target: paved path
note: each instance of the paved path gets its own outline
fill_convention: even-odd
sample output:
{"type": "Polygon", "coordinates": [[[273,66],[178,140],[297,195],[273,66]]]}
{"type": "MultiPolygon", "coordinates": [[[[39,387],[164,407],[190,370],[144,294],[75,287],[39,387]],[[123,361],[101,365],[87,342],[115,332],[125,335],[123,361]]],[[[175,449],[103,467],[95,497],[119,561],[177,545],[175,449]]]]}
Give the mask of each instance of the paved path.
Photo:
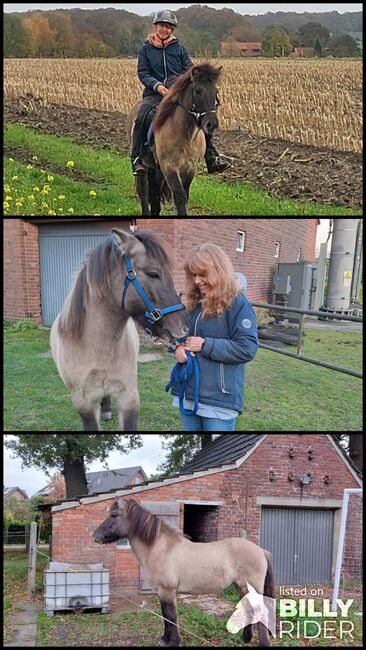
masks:
{"type": "Polygon", "coordinates": [[[34,647],[36,644],[36,632],[37,628],[36,624],[38,611],[41,609],[39,603],[21,603],[15,606],[14,605],[15,612],[9,615],[9,622],[14,626],[12,636],[9,642],[5,643],[5,647],[34,647]]]}

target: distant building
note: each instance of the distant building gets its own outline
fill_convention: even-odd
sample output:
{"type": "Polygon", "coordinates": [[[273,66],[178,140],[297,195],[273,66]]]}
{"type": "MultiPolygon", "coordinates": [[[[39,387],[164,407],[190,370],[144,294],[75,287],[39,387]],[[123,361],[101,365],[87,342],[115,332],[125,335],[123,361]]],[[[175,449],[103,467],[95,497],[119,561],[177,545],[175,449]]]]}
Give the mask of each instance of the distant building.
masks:
{"type": "Polygon", "coordinates": [[[221,42],[221,54],[228,56],[232,55],[234,56],[239,54],[242,57],[257,57],[263,55],[262,44],[261,42],[240,42],[231,41],[227,42],[221,42]]]}
{"type": "Polygon", "coordinates": [[[5,487],[4,485],[4,495],[3,493],[4,498],[7,497],[15,497],[18,501],[28,500],[28,496],[26,492],[18,487],[5,487]]]}
{"type": "MultiPolygon", "coordinates": [[[[111,490],[120,489],[135,486],[143,483],[149,479],[142,468],[139,466],[137,467],[124,468],[113,470],[104,470],[96,472],[86,472],[86,476],[88,489],[88,494],[103,492],[108,492],[111,490]]],[[[48,496],[51,490],[51,483],[37,492],[34,496],[48,496]]]]}
{"type": "Polygon", "coordinates": [[[314,57],[314,48],[312,47],[295,47],[293,51],[289,54],[289,58],[309,58],[314,57]]]}

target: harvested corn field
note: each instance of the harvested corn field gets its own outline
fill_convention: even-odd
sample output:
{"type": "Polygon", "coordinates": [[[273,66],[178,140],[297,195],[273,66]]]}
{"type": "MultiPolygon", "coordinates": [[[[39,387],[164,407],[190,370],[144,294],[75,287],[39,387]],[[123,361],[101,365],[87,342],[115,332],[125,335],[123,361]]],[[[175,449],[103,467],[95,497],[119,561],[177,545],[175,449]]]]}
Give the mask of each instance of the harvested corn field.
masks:
{"type": "MultiPolygon", "coordinates": [[[[362,133],[361,129],[362,63],[357,60],[226,60],[213,62],[224,67],[220,88],[220,128],[215,138],[218,149],[234,159],[234,168],[220,175],[221,180],[227,183],[246,182],[266,191],[270,196],[320,204],[360,208],[362,204],[362,133]]],[[[24,124],[44,133],[67,136],[78,142],[106,148],[111,144],[121,155],[128,155],[126,116],[133,103],[141,96],[142,88],[136,73],[137,60],[119,59],[7,59],[4,66],[5,118],[7,122],[24,124]]],[[[24,162],[32,162],[24,152],[10,150],[8,154],[24,162]]]]}
{"type": "MultiPolygon", "coordinates": [[[[221,101],[220,116],[220,128],[224,130],[241,130],[258,136],[280,139],[295,143],[324,147],[335,150],[360,152],[362,148],[362,62],[358,60],[283,60],[225,60],[219,63],[224,67],[220,90],[221,101]]],[[[13,98],[30,93],[44,101],[111,112],[128,113],[130,108],[140,97],[142,87],[136,76],[136,60],[96,59],[84,60],[64,59],[7,59],[5,63],[4,91],[6,98],[13,98]]]]}

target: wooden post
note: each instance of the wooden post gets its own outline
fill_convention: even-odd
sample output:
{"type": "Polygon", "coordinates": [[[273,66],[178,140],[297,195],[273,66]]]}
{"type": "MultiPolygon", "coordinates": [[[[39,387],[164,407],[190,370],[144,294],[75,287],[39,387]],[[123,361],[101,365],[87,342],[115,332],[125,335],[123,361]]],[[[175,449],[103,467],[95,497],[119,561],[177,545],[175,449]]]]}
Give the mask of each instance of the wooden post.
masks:
{"type": "Polygon", "coordinates": [[[37,546],[37,523],[32,521],[30,529],[29,557],[28,570],[28,595],[32,595],[35,589],[36,566],[37,546]]]}

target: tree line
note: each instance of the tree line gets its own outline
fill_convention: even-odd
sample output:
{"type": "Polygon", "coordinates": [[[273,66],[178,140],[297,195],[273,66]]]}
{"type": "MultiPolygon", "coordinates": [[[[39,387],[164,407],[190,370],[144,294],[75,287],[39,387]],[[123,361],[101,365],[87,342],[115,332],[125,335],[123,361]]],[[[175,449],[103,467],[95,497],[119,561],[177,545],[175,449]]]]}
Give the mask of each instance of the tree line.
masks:
{"type": "MultiPolygon", "coordinates": [[[[345,29],[352,27],[361,31],[358,14],[339,14],[335,11],[328,14],[305,14],[279,13],[253,17],[243,16],[230,9],[217,10],[203,5],[193,5],[176,11],[179,24],[176,35],[188,49],[191,55],[213,57],[222,55],[221,44],[225,41],[233,46],[225,49],[228,56],[241,56],[236,42],[261,42],[264,56],[287,56],[296,46],[313,47],[315,56],[360,56],[360,41],[341,31],[342,19],[345,29]],[[324,23],[338,25],[334,33],[324,23]],[[315,20],[313,16],[321,17],[321,23],[315,20]]],[[[108,9],[86,10],[77,9],[44,11],[29,11],[25,13],[4,14],[4,56],[8,58],[69,57],[81,58],[94,57],[136,57],[142,45],[152,28],[152,16],[139,16],[127,10],[108,9]]]]}

